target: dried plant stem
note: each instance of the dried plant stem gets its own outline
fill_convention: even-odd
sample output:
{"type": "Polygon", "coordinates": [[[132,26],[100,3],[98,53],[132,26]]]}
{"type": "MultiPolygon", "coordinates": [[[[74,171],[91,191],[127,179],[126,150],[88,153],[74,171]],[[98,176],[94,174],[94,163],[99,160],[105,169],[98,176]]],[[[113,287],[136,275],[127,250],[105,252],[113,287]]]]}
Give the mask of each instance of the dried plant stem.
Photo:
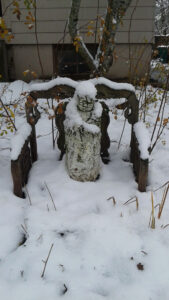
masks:
{"type": "Polygon", "coordinates": [[[38,39],[37,24],[37,0],[35,0],[35,9],[34,13],[35,21],[35,35],[36,43],[38,58],[41,70],[42,77],[44,78],[44,71],[41,58],[40,51],[39,43],[38,39]]]}
{"type": "Polygon", "coordinates": [[[139,0],[137,0],[132,12],[131,15],[129,22],[128,38],[129,52],[129,80],[131,83],[131,75],[132,65],[131,50],[131,27],[133,19],[133,16],[137,7],[138,3],[139,0]]]}
{"type": "Polygon", "coordinates": [[[3,18],[5,14],[8,9],[13,3],[15,1],[11,1],[5,8],[2,14],[2,16],[3,18]]]}
{"type": "Polygon", "coordinates": [[[169,224],[165,224],[167,225],[163,226],[163,229],[167,228],[169,225],[169,224]]]}
{"type": "MultiPolygon", "coordinates": [[[[54,129],[54,120],[52,117],[52,137],[53,149],[55,149],[55,142],[54,129]]],[[[53,98],[52,100],[52,110],[53,108],[53,98]]]]}
{"type": "Polygon", "coordinates": [[[46,182],[45,181],[45,185],[49,194],[53,204],[55,210],[57,210],[55,205],[54,200],[50,191],[46,182]]]}
{"type": "Polygon", "coordinates": [[[126,118],[125,118],[122,131],[119,141],[118,146],[118,150],[120,147],[120,146],[122,138],[124,131],[126,123],[126,118]]]}
{"type": "Polygon", "coordinates": [[[151,147],[149,153],[150,151],[150,155],[151,154],[159,139],[162,134],[164,129],[166,126],[167,125],[164,125],[159,133],[158,133],[155,141],[151,147]]]}
{"type": "Polygon", "coordinates": [[[152,209],[150,223],[150,227],[153,229],[155,229],[155,224],[154,209],[154,203],[153,192],[151,192],[151,197],[152,209]]]}
{"type": "Polygon", "coordinates": [[[29,236],[29,235],[27,231],[27,230],[23,224],[21,224],[21,227],[25,233],[28,238],[29,236]]]}
{"type": "Polygon", "coordinates": [[[32,205],[32,204],[30,196],[26,185],[24,187],[26,191],[26,193],[28,197],[30,205],[31,207],[32,205]]]}
{"type": "Polygon", "coordinates": [[[151,148],[151,153],[152,151],[155,146],[157,142],[157,141],[161,135],[163,130],[165,126],[164,125],[162,129],[161,130],[163,119],[165,106],[167,98],[167,86],[169,81],[169,77],[168,75],[167,80],[166,87],[163,94],[160,105],[156,119],[152,134],[151,138],[151,142],[152,142],[157,126],[157,124],[161,113],[161,115],[160,125],[158,130],[156,139],[152,147],[151,148]],[[162,111],[162,115],[161,112],[161,110],[162,111]]]}
{"type": "Polygon", "coordinates": [[[43,261],[44,263],[44,267],[43,271],[41,275],[41,278],[43,278],[45,274],[45,272],[47,265],[51,252],[54,245],[55,244],[52,244],[49,251],[48,255],[45,261],[43,261]]]}
{"type": "Polygon", "coordinates": [[[8,110],[7,110],[5,105],[4,105],[2,100],[0,98],[0,102],[5,111],[7,115],[10,120],[11,124],[12,122],[13,127],[15,130],[16,132],[17,130],[17,129],[9,113],[8,114],[8,110]]]}
{"type": "Polygon", "coordinates": [[[108,197],[107,201],[112,200],[115,207],[116,204],[116,201],[114,196],[113,196],[109,198],[108,197]]]}
{"type": "Polygon", "coordinates": [[[160,219],[163,209],[165,203],[169,188],[169,183],[166,189],[165,187],[165,189],[163,193],[162,200],[159,207],[158,218],[159,219],[160,219]]]}
{"type": "Polygon", "coordinates": [[[157,125],[161,111],[163,104],[163,100],[162,98],[161,102],[158,112],[155,123],[152,134],[151,139],[152,142],[154,136],[157,125]]]}
{"type": "Polygon", "coordinates": [[[123,205],[126,205],[136,202],[136,208],[137,212],[139,208],[139,203],[138,198],[139,197],[135,196],[126,201],[123,205]]]}
{"type": "Polygon", "coordinates": [[[169,184],[169,181],[168,181],[161,186],[154,190],[153,192],[155,192],[159,190],[165,186],[169,184]]]}
{"type": "Polygon", "coordinates": [[[98,25],[99,13],[100,3],[99,2],[101,1],[97,0],[97,15],[96,20],[95,33],[95,45],[97,42],[97,33],[98,25]]]}

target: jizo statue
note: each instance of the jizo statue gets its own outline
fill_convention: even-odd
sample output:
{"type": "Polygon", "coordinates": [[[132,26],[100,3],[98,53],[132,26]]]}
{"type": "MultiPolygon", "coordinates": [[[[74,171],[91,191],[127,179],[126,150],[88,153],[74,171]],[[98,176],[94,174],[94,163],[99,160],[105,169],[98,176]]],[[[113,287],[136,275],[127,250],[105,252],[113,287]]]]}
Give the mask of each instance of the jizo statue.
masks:
{"type": "Polygon", "coordinates": [[[87,82],[83,82],[78,84],[73,98],[67,106],[66,111],[66,118],[64,123],[65,127],[66,160],[66,164],[68,171],[70,177],[75,180],[80,181],[95,181],[99,177],[100,169],[100,159],[101,137],[101,123],[102,107],[100,103],[95,99],[96,95],[96,90],[95,86],[91,83],[87,82]]]}
{"type": "MultiPolygon", "coordinates": [[[[109,161],[109,154],[108,150],[110,146],[110,139],[108,133],[108,127],[110,120],[108,102],[106,105],[107,99],[116,99],[114,104],[117,109],[123,109],[125,117],[131,125],[130,160],[133,165],[134,172],[138,186],[139,191],[144,192],[146,191],[147,178],[148,174],[149,153],[148,144],[142,143],[142,132],[146,130],[144,124],[140,125],[138,121],[139,113],[139,102],[136,96],[135,90],[132,85],[125,83],[116,83],[102,77],[94,78],[86,81],[76,82],[69,78],[65,78],[58,77],[49,83],[37,84],[32,86],[30,95],[34,102],[39,98],[46,98],[48,99],[58,97],[62,102],[55,108],[55,120],[59,135],[58,134],[57,144],[60,151],[60,161],[66,152],[66,164],[69,175],[72,179],[79,181],[95,181],[98,177],[100,173],[101,159],[106,165],[109,161]],[[118,99],[125,99],[119,106],[116,100],[118,99]]],[[[32,112],[31,108],[27,115],[32,117],[32,112]]]]}

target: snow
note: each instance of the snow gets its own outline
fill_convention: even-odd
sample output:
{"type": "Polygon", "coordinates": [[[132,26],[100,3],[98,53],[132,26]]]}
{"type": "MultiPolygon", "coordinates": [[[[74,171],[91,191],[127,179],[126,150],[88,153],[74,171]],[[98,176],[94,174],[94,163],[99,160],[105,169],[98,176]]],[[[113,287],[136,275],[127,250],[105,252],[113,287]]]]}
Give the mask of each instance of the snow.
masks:
{"type": "MultiPolygon", "coordinates": [[[[110,112],[110,120],[109,133],[111,141],[110,154],[110,163],[102,166],[99,180],[95,182],[77,182],[70,179],[66,171],[64,159],[60,161],[58,148],[52,150],[51,123],[47,115],[43,114],[37,125],[38,161],[34,163],[31,170],[27,187],[32,203],[31,207],[28,198],[21,199],[14,196],[10,168],[10,154],[9,149],[0,152],[0,271],[0,294],[2,300],[58,300],[62,299],[71,300],[122,300],[126,299],[135,300],[169,300],[168,280],[169,276],[169,257],[168,253],[169,245],[169,227],[164,226],[168,224],[169,208],[169,193],[167,196],[163,211],[160,219],[157,218],[158,212],[157,204],[161,202],[164,188],[154,192],[157,188],[167,182],[169,177],[169,124],[166,128],[150,157],[149,176],[147,192],[143,193],[138,192],[131,164],[127,159],[130,147],[131,126],[127,123],[119,150],[118,145],[124,122],[122,111],[118,110],[117,121],[110,112]],[[153,191],[154,199],[156,226],[154,230],[149,227],[149,221],[151,213],[151,191],[153,191]],[[138,196],[139,208],[137,211],[135,202],[124,205],[127,200],[134,196],[138,196]],[[46,267],[44,278],[40,278],[52,243],[54,245],[46,267]],[[45,184],[47,184],[56,206],[56,212],[45,184]],[[140,262],[143,266],[144,270],[139,270],[137,266],[140,262]],[[24,244],[20,244],[23,240],[26,229],[26,240],[24,244]],[[116,205],[114,205],[111,197],[115,197],[116,205]]],[[[157,94],[158,102],[149,104],[148,112],[146,116],[147,130],[152,133],[154,122],[156,118],[162,95],[157,94]]],[[[9,133],[6,138],[0,136],[0,148],[9,148],[12,133],[9,133]]],[[[16,123],[17,129],[25,120],[23,109],[16,114],[16,123]]],[[[169,115],[169,101],[166,105],[164,119],[169,115]]],[[[21,89],[16,82],[12,84],[16,93],[21,89]]],[[[149,93],[155,93],[156,89],[149,87],[149,93]]],[[[136,90],[139,97],[140,90],[136,90]]]]}
{"type": "Polygon", "coordinates": [[[169,48],[169,45],[161,45],[159,46],[157,47],[159,48],[169,48]]]}
{"type": "Polygon", "coordinates": [[[30,84],[29,90],[32,91],[48,90],[52,88],[57,85],[66,85],[76,88],[77,84],[77,82],[69,78],[63,77],[58,77],[50,81],[41,83],[34,83],[30,84]]]}
{"type": "Polygon", "coordinates": [[[110,88],[117,90],[117,89],[124,90],[122,89],[127,90],[133,92],[135,92],[135,89],[133,85],[126,83],[118,83],[114,82],[102,77],[98,77],[100,78],[96,78],[89,80],[95,85],[100,84],[104,84],[110,88]]]}
{"type": "Polygon", "coordinates": [[[78,84],[76,88],[76,94],[80,96],[81,97],[89,97],[93,99],[95,99],[97,92],[97,91],[94,85],[89,81],[83,81],[79,83],[78,84]]]}
{"type": "MultiPolygon", "coordinates": [[[[84,85],[86,88],[86,91],[84,89],[82,93],[87,92],[88,92],[88,88],[90,93],[91,90],[93,88],[91,87],[91,83],[95,85],[100,84],[104,84],[111,88],[116,90],[118,89],[122,90],[122,89],[130,91],[135,92],[135,89],[133,85],[126,83],[118,83],[114,82],[102,77],[96,78],[90,80],[84,81],[83,82],[83,85],[81,85],[79,85],[80,83],[71,79],[64,77],[59,77],[47,82],[37,83],[33,83],[29,85],[29,90],[32,91],[47,90],[54,87],[56,85],[66,85],[74,87],[72,88],[77,88],[82,90],[84,85]]],[[[94,92],[91,93],[95,94],[94,92]]]]}
{"type": "MultiPolygon", "coordinates": [[[[96,133],[100,132],[100,131],[99,127],[93,124],[88,124],[87,122],[83,121],[80,115],[77,110],[77,102],[75,98],[73,98],[68,104],[67,106],[65,116],[66,114],[66,120],[65,118],[64,124],[65,128],[69,129],[69,128],[73,130],[73,127],[76,126],[81,126],[87,130],[87,131],[92,133],[96,133]]],[[[97,113],[100,113],[100,107],[98,112],[98,109],[95,111],[94,112],[95,117],[97,113]]]]}
{"type": "Polygon", "coordinates": [[[148,150],[150,146],[150,138],[148,130],[146,128],[145,123],[141,122],[136,122],[138,123],[134,124],[134,130],[136,137],[138,141],[140,153],[140,157],[144,160],[149,158],[149,152],[148,150]]]}
{"type": "Polygon", "coordinates": [[[22,148],[23,147],[25,142],[31,133],[32,128],[31,128],[30,124],[26,123],[23,123],[19,129],[16,133],[11,140],[11,160],[17,160],[21,152],[22,148]]]}
{"type": "Polygon", "coordinates": [[[103,109],[102,108],[101,104],[98,102],[95,103],[94,112],[93,113],[96,118],[100,118],[102,114],[103,109]]]}
{"type": "Polygon", "coordinates": [[[17,80],[17,81],[10,83],[1,84],[0,89],[1,99],[3,102],[3,103],[7,105],[13,103],[11,104],[18,103],[19,101],[23,101],[25,98],[25,94],[28,93],[29,89],[29,84],[26,83],[20,80],[17,80]]]}

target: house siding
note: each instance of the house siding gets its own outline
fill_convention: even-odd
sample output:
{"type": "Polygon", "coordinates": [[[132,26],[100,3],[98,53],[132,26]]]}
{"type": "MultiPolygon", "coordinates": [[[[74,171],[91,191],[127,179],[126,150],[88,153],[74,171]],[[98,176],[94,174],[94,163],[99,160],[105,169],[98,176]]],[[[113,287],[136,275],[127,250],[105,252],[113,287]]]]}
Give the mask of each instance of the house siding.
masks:
{"type": "MultiPolygon", "coordinates": [[[[57,44],[62,37],[64,29],[66,28],[66,43],[71,43],[66,24],[70,10],[71,0],[42,0],[37,2],[37,27],[38,39],[40,44],[57,44]]],[[[154,0],[139,0],[138,3],[134,0],[128,9],[123,19],[123,24],[119,26],[118,33],[116,38],[116,42],[122,44],[128,42],[129,36],[129,30],[130,32],[130,43],[142,43],[146,41],[150,43],[154,43],[154,0]]],[[[5,17],[8,25],[14,34],[14,38],[11,42],[11,44],[36,44],[35,32],[34,28],[30,29],[24,24],[26,16],[28,12],[24,7],[23,1],[22,0],[20,5],[21,9],[21,19],[19,22],[13,12],[12,8],[8,9],[5,17]]],[[[79,17],[82,37],[88,42],[93,43],[96,39],[93,37],[87,39],[86,34],[87,30],[87,23],[91,20],[95,20],[97,15],[104,16],[107,4],[107,0],[99,0],[99,9],[97,8],[98,4],[98,0],[82,0],[79,17]]],[[[10,2],[10,0],[2,0],[2,4],[3,10],[10,2]]],[[[34,10],[30,10],[34,15],[34,10]]],[[[93,24],[93,28],[95,28],[95,24],[93,24]]]]}
{"type": "MultiPolygon", "coordinates": [[[[129,43],[130,45],[130,52],[137,53],[138,45],[140,48],[144,47],[146,55],[141,55],[150,60],[151,52],[151,44],[154,43],[154,16],[155,0],[133,0],[124,17],[122,23],[119,27],[116,36],[116,51],[122,54],[112,68],[110,73],[117,78],[127,77],[128,67],[126,63],[129,57],[129,43]],[[119,70],[123,68],[123,72],[119,70]]],[[[41,56],[46,76],[52,76],[54,68],[53,67],[53,45],[56,45],[62,41],[63,37],[63,32],[65,31],[64,43],[69,44],[71,41],[68,31],[67,22],[71,6],[71,0],[41,0],[37,2],[37,30],[38,42],[40,46],[41,56]]],[[[29,68],[35,70],[39,77],[40,73],[40,65],[38,67],[35,30],[34,26],[31,30],[24,24],[26,16],[28,12],[25,8],[23,1],[20,1],[21,15],[20,22],[13,13],[12,7],[8,9],[5,15],[5,19],[8,26],[14,34],[14,38],[10,43],[13,53],[15,73],[17,78],[21,78],[23,70],[29,68]],[[28,59],[25,57],[29,56],[33,57],[28,59]]],[[[107,0],[82,0],[79,18],[80,33],[86,43],[93,43],[98,42],[94,35],[89,37],[86,34],[88,30],[87,27],[89,21],[94,21],[93,28],[95,29],[96,26],[95,19],[97,15],[104,16],[107,5],[107,0]]],[[[142,58],[143,71],[140,71],[140,76],[144,73],[147,67],[147,62],[142,58]]],[[[1,0],[2,4],[3,11],[12,0],[1,0]]],[[[34,15],[34,9],[30,10],[34,15]]]]}

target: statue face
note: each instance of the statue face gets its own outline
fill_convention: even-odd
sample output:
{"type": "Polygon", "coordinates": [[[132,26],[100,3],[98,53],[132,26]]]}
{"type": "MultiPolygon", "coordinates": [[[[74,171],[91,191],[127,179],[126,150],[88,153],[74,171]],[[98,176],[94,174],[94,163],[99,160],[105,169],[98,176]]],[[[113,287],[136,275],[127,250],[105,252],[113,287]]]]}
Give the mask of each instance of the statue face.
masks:
{"type": "Polygon", "coordinates": [[[87,97],[79,97],[77,94],[77,100],[78,98],[77,105],[78,109],[81,111],[85,112],[89,112],[93,110],[94,106],[94,100],[86,96],[87,97]]]}

